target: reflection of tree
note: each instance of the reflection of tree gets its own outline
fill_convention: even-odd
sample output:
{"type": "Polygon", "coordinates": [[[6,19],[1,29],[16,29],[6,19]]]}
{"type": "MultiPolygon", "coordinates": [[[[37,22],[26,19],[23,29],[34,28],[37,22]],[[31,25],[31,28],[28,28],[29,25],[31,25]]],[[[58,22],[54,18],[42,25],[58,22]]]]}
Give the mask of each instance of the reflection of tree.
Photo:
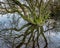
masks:
{"type": "MultiPolygon", "coordinates": [[[[15,14],[15,16],[10,14],[9,18],[7,14],[7,16],[6,20],[1,19],[3,20],[1,21],[0,22],[0,37],[4,39],[4,40],[8,45],[8,43],[12,45],[11,43],[13,43],[13,41],[15,34],[13,34],[14,31],[10,29],[10,30],[7,29],[12,28],[16,28],[14,27],[18,28],[18,22],[20,17],[18,15],[17,18],[15,14]],[[13,20],[13,18],[14,18],[14,19],[13,20]],[[15,24],[16,24],[16,25],[15,26],[15,24]],[[13,37],[13,35],[14,35],[14,36],[13,37]]],[[[4,17],[3,15],[2,19],[4,17]]]]}
{"type": "Polygon", "coordinates": [[[1,4],[4,4],[4,6],[1,7],[2,10],[1,11],[5,14],[5,13],[14,13],[17,12],[19,15],[21,15],[21,16],[24,20],[26,20],[28,23],[25,24],[25,25],[22,26],[22,27],[17,29],[17,26],[18,26],[18,22],[20,18],[19,17],[17,21],[14,19],[15,16],[13,16],[13,22],[11,22],[11,26],[12,24],[15,24],[13,25],[12,28],[5,28],[5,29],[3,29],[1,31],[5,31],[6,30],[6,31],[9,31],[10,29],[11,33],[14,31],[20,32],[20,33],[23,32],[23,33],[18,35],[17,37],[14,36],[14,39],[17,39],[20,38],[21,40],[20,41],[19,44],[16,46],[16,48],[19,48],[25,44],[25,47],[28,48],[28,45],[31,43],[32,44],[32,48],[35,48],[35,44],[37,46],[37,48],[40,48],[40,45],[39,45],[39,38],[40,38],[40,36],[42,35],[42,37],[44,38],[44,41],[45,41],[46,45],[43,47],[46,48],[48,43],[47,43],[47,40],[44,34],[44,32],[48,31],[49,30],[53,29],[53,28],[49,29],[48,30],[44,31],[43,27],[44,25],[49,20],[49,14],[50,14],[49,5],[51,0],[48,1],[47,3],[46,2],[44,2],[44,0],[24,0],[26,2],[23,4],[19,0],[7,0],[7,2],[1,2],[1,4]],[[27,42],[26,42],[26,39],[27,39],[27,42]],[[25,3],[27,3],[26,5],[25,3]],[[8,6],[6,7],[6,5],[8,6]],[[22,30],[24,30],[24,32],[22,30]],[[29,38],[27,39],[27,37],[29,38]],[[14,25],[16,25],[14,26],[14,25]],[[21,38],[22,37],[22,39],[21,38]],[[32,43],[31,43],[32,42],[32,43]]]}

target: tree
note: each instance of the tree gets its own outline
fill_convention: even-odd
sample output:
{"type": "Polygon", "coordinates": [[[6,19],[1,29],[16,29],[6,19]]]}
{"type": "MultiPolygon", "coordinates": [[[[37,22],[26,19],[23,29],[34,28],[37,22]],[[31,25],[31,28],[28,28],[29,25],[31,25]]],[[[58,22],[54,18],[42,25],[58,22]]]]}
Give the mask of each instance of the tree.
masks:
{"type": "MultiPolygon", "coordinates": [[[[49,6],[51,2],[51,0],[49,0],[45,2],[44,0],[25,0],[23,2],[21,2],[22,0],[6,0],[6,2],[0,2],[1,3],[1,7],[0,8],[3,9],[1,10],[4,15],[5,13],[14,13],[17,12],[19,15],[21,15],[21,16],[25,21],[27,21],[28,23],[22,26],[20,29],[18,29],[15,27],[15,28],[10,28],[6,30],[15,30],[15,31],[20,31],[27,27],[27,29],[24,31],[25,32],[17,37],[15,37],[15,40],[16,38],[19,38],[23,36],[23,38],[22,41],[19,43],[19,45],[16,46],[16,48],[20,48],[24,43],[26,47],[27,48],[28,44],[32,41],[32,44],[34,44],[32,45],[32,48],[35,48],[35,44],[38,46],[38,48],[40,48],[40,46],[39,46],[39,42],[38,43],[41,34],[42,36],[44,38],[46,45],[43,47],[46,48],[48,43],[47,43],[47,40],[46,37],[45,37],[44,32],[48,31],[48,30],[50,30],[49,28],[48,30],[44,31],[43,26],[44,26],[44,24],[49,20],[49,16],[50,16],[50,10],[49,10],[49,6]],[[28,35],[29,36],[28,41],[26,43],[25,41],[28,35]],[[29,35],[30,35],[30,36],[29,35]],[[37,42],[37,43],[36,43],[37,42]]],[[[4,29],[5,30],[5,29],[4,29]]]]}
{"type": "Polygon", "coordinates": [[[60,17],[59,18],[60,14],[60,0],[54,0],[54,1],[51,5],[51,17],[57,21],[59,21],[60,17]],[[57,16],[58,16],[58,17],[57,18],[57,16]]]}

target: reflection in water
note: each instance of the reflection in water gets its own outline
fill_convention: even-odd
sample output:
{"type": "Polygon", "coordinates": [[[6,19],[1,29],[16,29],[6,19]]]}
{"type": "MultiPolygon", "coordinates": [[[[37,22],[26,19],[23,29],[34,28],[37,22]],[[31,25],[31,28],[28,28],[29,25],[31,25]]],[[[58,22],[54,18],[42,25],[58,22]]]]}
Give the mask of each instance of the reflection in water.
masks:
{"type": "MultiPolygon", "coordinates": [[[[18,44],[23,37],[20,39],[16,39],[13,45],[13,40],[11,34],[10,36],[11,32],[10,34],[11,31],[2,31],[4,32],[0,32],[0,34],[4,34],[2,35],[7,34],[5,36],[1,37],[0,38],[0,48],[12,48],[12,45],[16,46],[16,43],[18,46],[17,42],[18,44]],[[1,39],[2,37],[3,39],[4,40],[1,39]],[[9,33],[8,34],[8,32],[9,32],[9,33]],[[6,41],[5,42],[5,40],[6,40],[6,41]],[[3,46],[2,47],[2,45],[3,45],[3,46]]],[[[60,46],[60,38],[59,35],[60,37],[60,32],[57,32],[57,33],[54,31],[50,31],[50,34],[49,32],[49,31],[45,33],[47,40],[48,44],[48,48],[59,48],[60,46]]],[[[6,16],[6,21],[7,20],[6,22],[4,19],[0,19],[3,20],[5,22],[5,23],[0,24],[1,25],[3,26],[0,26],[0,28],[4,28],[2,27],[5,25],[5,26],[4,29],[6,27],[7,29],[8,25],[10,29],[10,25],[12,27],[10,23],[8,18],[6,16]],[[1,24],[5,24],[4,25],[3,25],[1,24]]],[[[41,37],[43,36],[41,36],[38,42],[39,42],[39,46],[42,48],[45,46],[44,38],[41,37]]],[[[19,26],[22,26],[20,25],[24,24],[24,20],[22,19],[21,18],[19,26]]],[[[14,31],[12,32],[13,38],[15,35],[18,36],[15,34],[20,34],[22,33],[17,33],[14,31]]],[[[31,48],[32,44],[32,42],[30,42],[28,46],[27,47],[27,48],[31,48]]],[[[26,46],[24,45],[20,48],[24,48],[26,46]]],[[[44,28],[46,29],[45,25],[44,28]]],[[[1,17],[4,18],[5,18],[5,17],[1,17]]],[[[37,46],[35,47],[37,48],[37,46]]],[[[28,36],[28,38],[29,38],[29,37],[28,36]]]]}

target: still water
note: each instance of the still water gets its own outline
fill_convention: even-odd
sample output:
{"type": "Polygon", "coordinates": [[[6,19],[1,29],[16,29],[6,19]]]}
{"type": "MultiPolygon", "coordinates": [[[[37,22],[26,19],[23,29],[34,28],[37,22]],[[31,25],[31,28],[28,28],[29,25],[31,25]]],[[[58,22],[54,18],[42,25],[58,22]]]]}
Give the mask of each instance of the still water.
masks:
{"type": "MultiPolygon", "coordinates": [[[[48,48],[60,48],[60,32],[58,31],[49,31],[46,33],[45,34],[48,41],[48,48]]],[[[11,37],[10,36],[11,33],[9,32],[8,34],[8,31],[1,31],[3,32],[0,31],[0,48],[12,48],[13,43],[12,43],[13,41],[11,37]],[[5,33],[6,36],[4,36],[5,33]],[[12,42],[10,42],[11,40],[12,42]],[[8,36],[7,37],[7,35],[8,35],[8,36]]],[[[3,15],[5,16],[0,16],[0,30],[4,29],[7,28],[11,28],[12,26],[15,27],[16,23],[16,21],[15,24],[14,25],[10,25],[13,24],[12,20],[13,22],[12,17],[14,15],[12,15],[9,17],[6,16],[8,15],[3,15]]],[[[21,25],[25,24],[25,22],[21,17],[20,19],[19,26],[23,26],[21,25]]],[[[43,40],[40,41],[41,43],[40,47],[43,48],[44,42],[43,40]]],[[[13,35],[18,34],[20,33],[14,33],[14,30],[12,33],[13,35]]],[[[15,17],[14,21],[15,19],[15,22],[19,17],[15,17]]],[[[22,48],[24,48],[23,46],[22,48]]],[[[19,27],[18,26],[18,28],[19,28],[19,27]]]]}

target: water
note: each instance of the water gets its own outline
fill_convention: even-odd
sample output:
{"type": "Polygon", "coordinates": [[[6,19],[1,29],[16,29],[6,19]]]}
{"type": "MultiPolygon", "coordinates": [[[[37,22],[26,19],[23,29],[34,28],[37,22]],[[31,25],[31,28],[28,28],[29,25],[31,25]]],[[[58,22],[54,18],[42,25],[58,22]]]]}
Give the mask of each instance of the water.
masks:
{"type": "MultiPolygon", "coordinates": [[[[56,32],[58,33],[50,31],[50,34],[47,33],[45,34],[48,40],[48,48],[60,48],[60,32],[56,32]]],[[[13,41],[11,37],[10,36],[10,31],[8,34],[8,31],[2,31],[1,33],[0,31],[1,36],[0,34],[0,48],[12,48],[13,42],[12,44],[13,41]],[[5,34],[6,34],[6,36],[2,36],[5,34]],[[7,37],[7,35],[8,35],[8,36],[7,37]]],[[[12,21],[12,19],[11,18],[13,17],[8,18],[7,17],[6,15],[2,17],[0,15],[0,30],[4,28],[11,28],[12,26],[10,21],[12,21]]],[[[23,26],[21,25],[25,24],[25,22],[21,17],[19,24],[19,26],[23,26]]],[[[18,33],[14,32],[16,33],[12,32],[15,37],[15,34],[20,34],[18,33]]],[[[41,44],[41,48],[43,47],[43,44],[41,44]]],[[[23,46],[22,48],[24,48],[23,46]]],[[[16,22],[15,21],[15,23],[16,23],[16,22]]],[[[14,25],[14,27],[15,27],[15,26],[14,25]]],[[[42,41],[42,43],[43,43],[43,42],[42,41]]]]}

